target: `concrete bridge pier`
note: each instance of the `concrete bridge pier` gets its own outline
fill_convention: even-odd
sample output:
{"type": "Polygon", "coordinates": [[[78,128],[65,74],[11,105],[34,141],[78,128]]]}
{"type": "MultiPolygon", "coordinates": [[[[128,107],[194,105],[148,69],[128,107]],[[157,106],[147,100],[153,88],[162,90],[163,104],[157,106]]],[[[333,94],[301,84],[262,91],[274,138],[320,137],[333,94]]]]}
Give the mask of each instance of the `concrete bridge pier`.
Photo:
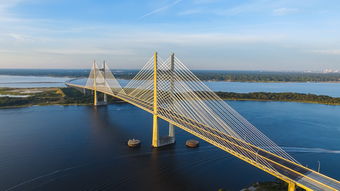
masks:
{"type": "Polygon", "coordinates": [[[175,143],[175,136],[174,129],[174,125],[170,123],[169,126],[169,132],[168,136],[166,136],[160,137],[160,141],[159,146],[163,146],[170,145],[175,143]]]}
{"type": "Polygon", "coordinates": [[[98,100],[98,94],[96,90],[95,89],[93,93],[94,95],[94,106],[100,106],[107,105],[107,95],[105,94],[103,94],[103,100],[101,101],[98,100]]]}
{"type": "Polygon", "coordinates": [[[170,123],[169,126],[169,134],[166,136],[161,136],[159,135],[158,122],[158,117],[157,115],[153,115],[153,130],[152,143],[152,147],[158,148],[156,147],[161,147],[173,144],[175,143],[175,138],[174,125],[170,123]]]}
{"type": "Polygon", "coordinates": [[[107,94],[104,94],[103,96],[103,100],[107,105],[107,94]]]}

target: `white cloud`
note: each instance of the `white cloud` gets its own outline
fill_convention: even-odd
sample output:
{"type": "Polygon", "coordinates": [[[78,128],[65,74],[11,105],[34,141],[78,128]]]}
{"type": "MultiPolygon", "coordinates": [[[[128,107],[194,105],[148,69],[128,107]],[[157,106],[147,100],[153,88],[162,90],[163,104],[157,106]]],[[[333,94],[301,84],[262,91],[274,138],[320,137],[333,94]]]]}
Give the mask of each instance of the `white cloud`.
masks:
{"type": "Polygon", "coordinates": [[[202,46],[215,44],[234,43],[249,43],[270,42],[276,42],[281,40],[286,37],[279,35],[270,35],[266,34],[260,35],[238,34],[213,33],[192,33],[188,34],[176,33],[155,33],[149,32],[151,33],[142,34],[131,41],[134,42],[145,42],[162,44],[166,43],[166,44],[189,45],[200,45],[202,46]]]}
{"type": "Polygon", "coordinates": [[[220,0],[193,0],[193,3],[198,4],[203,4],[214,3],[220,0]]]}
{"type": "Polygon", "coordinates": [[[182,1],[183,0],[177,0],[172,3],[156,9],[147,13],[141,17],[139,18],[142,19],[151,15],[153,15],[164,11],[174,6],[182,1]]]}
{"type": "Polygon", "coordinates": [[[298,12],[298,9],[296,8],[278,8],[273,10],[273,14],[277,16],[281,16],[289,14],[292,14],[298,12]]]}
{"type": "Polygon", "coordinates": [[[51,54],[70,55],[121,55],[119,56],[126,55],[132,55],[135,53],[131,50],[127,50],[119,49],[113,50],[115,49],[110,49],[90,48],[63,48],[61,49],[40,49],[34,50],[34,52],[46,54],[51,54]]]}
{"type": "Polygon", "coordinates": [[[8,36],[13,39],[17,41],[32,41],[34,40],[30,37],[26,35],[14,33],[9,33],[8,36]]]}
{"type": "Polygon", "coordinates": [[[178,15],[192,15],[202,13],[202,10],[198,9],[189,9],[191,10],[186,10],[178,13],[178,15]]]}
{"type": "Polygon", "coordinates": [[[319,54],[330,55],[340,55],[340,49],[329,49],[325,50],[315,50],[311,51],[311,52],[319,54]]]}
{"type": "Polygon", "coordinates": [[[26,0],[0,0],[0,15],[3,15],[8,13],[8,9],[15,6],[20,3],[26,0]]]}

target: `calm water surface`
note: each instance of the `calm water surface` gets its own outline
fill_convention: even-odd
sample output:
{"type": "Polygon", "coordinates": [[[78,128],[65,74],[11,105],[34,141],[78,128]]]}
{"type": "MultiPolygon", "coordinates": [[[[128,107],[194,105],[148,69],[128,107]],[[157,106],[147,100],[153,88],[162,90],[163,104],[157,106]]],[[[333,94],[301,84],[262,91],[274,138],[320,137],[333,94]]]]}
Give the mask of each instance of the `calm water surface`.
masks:
{"type": "Polygon", "coordinates": [[[340,97],[340,83],[307,83],[309,82],[303,83],[270,83],[248,82],[219,82],[209,81],[205,82],[208,87],[215,91],[232,92],[242,93],[257,92],[277,92],[275,93],[284,92],[309,93],[313,94],[322,95],[326,95],[334,97],[340,97]]]}
{"type": "Polygon", "coordinates": [[[47,87],[65,87],[65,82],[71,79],[72,78],[60,77],[54,77],[34,76],[26,76],[6,75],[0,75],[0,87],[24,88],[47,87]]]}
{"type": "MultiPolygon", "coordinates": [[[[340,97],[340,83],[272,83],[250,82],[234,82],[212,81],[205,81],[204,83],[211,89],[214,91],[231,92],[241,93],[258,92],[277,92],[275,93],[284,92],[309,93],[313,94],[322,95],[326,95],[334,97],[340,97]]],[[[87,80],[81,79],[72,82],[74,83],[81,84],[85,84],[87,80]]],[[[129,81],[127,80],[119,79],[119,83],[124,87],[129,81]]]]}
{"type": "MultiPolygon", "coordinates": [[[[188,190],[203,191],[224,188],[231,190],[239,190],[257,181],[274,180],[269,175],[204,142],[196,149],[189,149],[184,146],[186,140],[193,137],[180,129],[176,129],[177,143],[171,147],[160,149],[151,149],[151,131],[152,119],[151,115],[129,104],[114,104],[106,107],[76,106],[39,106],[24,108],[0,110],[0,190],[149,190],[188,190]],[[142,142],[142,147],[138,149],[129,149],[126,145],[128,138],[139,138],[142,142]]],[[[277,143],[286,148],[288,152],[304,165],[316,170],[318,159],[321,163],[321,172],[340,180],[340,106],[331,106],[314,104],[269,102],[229,101],[231,105],[277,143]]],[[[163,134],[167,131],[167,123],[161,123],[163,134]]]]}

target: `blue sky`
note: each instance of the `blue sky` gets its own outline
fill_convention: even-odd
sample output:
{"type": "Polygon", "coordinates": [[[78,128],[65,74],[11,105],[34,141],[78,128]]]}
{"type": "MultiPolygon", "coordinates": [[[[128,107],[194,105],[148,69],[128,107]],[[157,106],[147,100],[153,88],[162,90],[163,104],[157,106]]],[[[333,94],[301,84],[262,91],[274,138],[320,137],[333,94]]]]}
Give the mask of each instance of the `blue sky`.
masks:
{"type": "Polygon", "coordinates": [[[335,0],[326,1],[322,0],[234,0],[124,0],[120,1],[110,0],[0,0],[0,68],[89,68],[93,59],[100,60],[107,60],[111,68],[124,69],[141,68],[155,50],[163,57],[167,57],[172,51],[191,69],[240,70],[305,70],[340,69],[340,2],[335,0]]]}

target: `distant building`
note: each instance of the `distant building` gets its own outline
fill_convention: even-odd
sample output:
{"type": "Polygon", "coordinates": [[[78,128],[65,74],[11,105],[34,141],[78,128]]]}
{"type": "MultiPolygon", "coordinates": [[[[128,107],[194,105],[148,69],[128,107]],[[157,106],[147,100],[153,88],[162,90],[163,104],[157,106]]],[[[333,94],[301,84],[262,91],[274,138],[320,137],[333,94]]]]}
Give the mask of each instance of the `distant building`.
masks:
{"type": "Polygon", "coordinates": [[[326,73],[340,73],[340,70],[329,69],[325,69],[321,72],[326,73]]]}

